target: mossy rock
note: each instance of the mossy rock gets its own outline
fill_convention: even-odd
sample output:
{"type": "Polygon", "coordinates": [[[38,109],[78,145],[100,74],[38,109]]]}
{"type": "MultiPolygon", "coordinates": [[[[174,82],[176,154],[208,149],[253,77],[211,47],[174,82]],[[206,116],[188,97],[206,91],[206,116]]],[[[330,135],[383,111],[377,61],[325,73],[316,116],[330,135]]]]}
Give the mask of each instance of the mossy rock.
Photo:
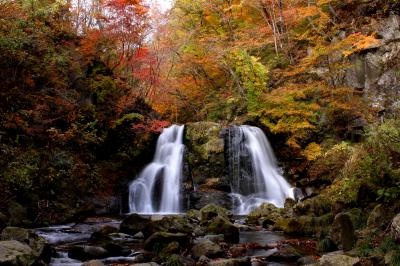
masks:
{"type": "Polygon", "coordinates": [[[235,226],[228,220],[220,216],[218,216],[211,220],[211,221],[207,227],[207,232],[213,234],[222,234],[224,235],[224,239],[226,242],[233,243],[238,243],[239,241],[239,229],[235,226]]]}
{"type": "Polygon", "coordinates": [[[8,241],[0,241],[0,265],[15,266],[26,266],[33,265],[37,258],[34,254],[33,250],[27,245],[15,240],[10,240],[8,241]]]}
{"type": "Polygon", "coordinates": [[[128,234],[133,236],[139,232],[144,231],[146,227],[148,227],[151,222],[150,219],[144,218],[137,214],[130,214],[122,220],[120,227],[120,232],[128,234]]]}
{"type": "Polygon", "coordinates": [[[189,245],[190,240],[188,234],[178,233],[161,232],[157,232],[153,234],[147,239],[146,240],[144,244],[144,248],[145,250],[155,252],[156,254],[161,253],[163,249],[167,247],[169,243],[174,242],[178,242],[181,247],[185,247],[189,245]]]}
{"type": "Polygon", "coordinates": [[[203,224],[208,222],[215,217],[219,216],[223,218],[224,219],[229,220],[232,214],[231,212],[224,208],[220,206],[213,204],[209,204],[201,209],[200,212],[200,220],[203,224]]]}
{"type": "Polygon", "coordinates": [[[275,224],[278,219],[282,217],[283,210],[278,208],[274,205],[270,203],[263,203],[262,205],[254,210],[247,216],[246,221],[249,224],[259,224],[260,219],[263,223],[267,222],[267,223],[272,225],[275,224]]]}
{"type": "Polygon", "coordinates": [[[305,215],[320,216],[325,214],[331,212],[333,203],[330,200],[320,196],[317,196],[300,202],[293,207],[294,211],[295,214],[300,215],[305,215]]]}
{"type": "Polygon", "coordinates": [[[321,231],[326,231],[326,228],[330,226],[334,218],[333,214],[329,213],[318,217],[306,216],[302,216],[285,218],[283,217],[278,219],[274,225],[272,229],[285,232],[286,234],[295,235],[317,235],[321,233],[321,231]]]}
{"type": "Polygon", "coordinates": [[[189,219],[193,220],[200,221],[200,216],[201,218],[200,211],[198,210],[193,209],[189,210],[186,214],[186,217],[189,219]]]}
{"type": "Polygon", "coordinates": [[[160,220],[156,221],[152,221],[149,223],[147,225],[143,232],[146,236],[148,236],[154,233],[162,231],[162,232],[177,233],[191,234],[194,230],[194,226],[190,224],[188,220],[186,218],[178,216],[172,216],[170,217],[164,217],[160,220]]]}

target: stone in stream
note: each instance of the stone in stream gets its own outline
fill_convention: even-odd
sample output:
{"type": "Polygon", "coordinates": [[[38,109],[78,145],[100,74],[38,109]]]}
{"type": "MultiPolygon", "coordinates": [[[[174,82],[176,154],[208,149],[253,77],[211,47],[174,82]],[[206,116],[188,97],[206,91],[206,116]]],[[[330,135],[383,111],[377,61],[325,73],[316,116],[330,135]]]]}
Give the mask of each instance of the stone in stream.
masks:
{"type": "Polygon", "coordinates": [[[239,241],[239,229],[228,220],[218,216],[219,217],[216,217],[211,221],[207,227],[207,231],[208,233],[217,234],[222,234],[224,235],[224,239],[226,242],[233,243],[238,243],[239,241]]]}
{"type": "Polygon", "coordinates": [[[123,219],[120,226],[120,232],[132,235],[134,235],[144,230],[149,224],[151,222],[150,219],[144,218],[137,214],[130,214],[123,219]]]}
{"type": "Polygon", "coordinates": [[[0,265],[15,266],[28,266],[34,264],[37,258],[34,254],[32,248],[27,245],[15,240],[9,240],[7,241],[0,241],[0,265]]]}
{"type": "Polygon", "coordinates": [[[108,239],[110,238],[109,235],[115,233],[116,233],[119,231],[117,227],[109,225],[104,225],[104,226],[99,229],[99,230],[92,233],[91,238],[93,240],[99,240],[108,239]]]}
{"type": "Polygon", "coordinates": [[[285,247],[281,249],[276,251],[269,256],[268,255],[268,259],[269,261],[280,262],[295,262],[301,257],[298,252],[296,252],[293,248],[287,247],[285,247]]]}
{"type": "Polygon", "coordinates": [[[80,245],[76,245],[78,246],[74,246],[69,250],[68,255],[70,258],[79,260],[84,261],[94,259],[100,259],[105,258],[109,256],[109,254],[107,250],[101,247],[94,246],[80,245]]]}
{"type": "Polygon", "coordinates": [[[205,239],[209,240],[215,243],[219,243],[224,241],[224,236],[223,234],[220,234],[216,235],[205,235],[204,238],[205,239]]]}
{"type": "Polygon", "coordinates": [[[200,258],[201,256],[205,256],[210,258],[214,258],[221,257],[225,254],[219,245],[211,241],[206,239],[201,239],[203,240],[199,240],[194,244],[192,248],[192,253],[195,258],[200,258]]]}

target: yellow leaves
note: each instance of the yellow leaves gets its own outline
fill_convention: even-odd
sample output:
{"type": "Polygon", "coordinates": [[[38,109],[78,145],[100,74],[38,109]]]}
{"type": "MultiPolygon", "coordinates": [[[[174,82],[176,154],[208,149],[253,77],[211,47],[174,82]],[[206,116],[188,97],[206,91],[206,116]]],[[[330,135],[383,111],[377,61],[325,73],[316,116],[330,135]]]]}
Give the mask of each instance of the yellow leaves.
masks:
{"type": "Polygon", "coordinates": [[[347,57],[355,53],[365,50],[378,47],[380,43],[381,42],[372,35],[365,35],[361,33],[354,33],[347,37],[343,42],[348,43],[352,46],[351,47],[344,51],[343,54],[346,58],[347,57]]]}
{"type": "Polygon", "coordinates": [[[303,154],[306,158],[309,161],[313,161],[315,160],[322,154],[322,150],[320,145],[314,142],[312,142],[307,146],[303,152],[303,154]]]}

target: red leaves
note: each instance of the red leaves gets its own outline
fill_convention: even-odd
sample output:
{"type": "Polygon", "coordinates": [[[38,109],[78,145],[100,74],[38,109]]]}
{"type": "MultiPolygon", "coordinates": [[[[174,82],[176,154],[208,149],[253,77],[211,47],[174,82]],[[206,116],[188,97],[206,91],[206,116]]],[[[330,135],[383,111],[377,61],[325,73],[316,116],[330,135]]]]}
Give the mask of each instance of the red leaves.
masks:
{"type": "Polygon", "coordinates": [[[144,132],[159,133],[163,130],[162,129],[171,125],[171,123],[167,121],[159,120],[148,120],[143,123],[133,125],[132,127],[133,131],[138,132],[144,132]]]}

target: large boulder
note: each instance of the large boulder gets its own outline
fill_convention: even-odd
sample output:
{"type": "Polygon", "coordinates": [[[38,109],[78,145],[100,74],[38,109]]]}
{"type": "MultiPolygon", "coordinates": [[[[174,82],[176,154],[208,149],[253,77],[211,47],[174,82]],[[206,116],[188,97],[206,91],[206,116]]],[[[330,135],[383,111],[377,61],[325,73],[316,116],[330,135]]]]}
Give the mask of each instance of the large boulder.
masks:
{"type": "Polygon", "coordinates": [[[391,233],[393,237],[394,237],[396,241],[400,241],[400,214],[398,214],[393,218],[391,226],[391,233]]]}
{"type": "Polygon", "coordinates": [[[36,234],[33,230],[26,229],[17,227],[7,227],[2,230],[1,236],[1,240],[6,241],[15,240],[28,245],[32,250],[33,255],[42,260],[48,262],[50,259],[52,251],[50,246],[45,239],[36,234]]]}
{"type": "Polygon", "coordinates": [[[166,247],[168,243],[175,242],[180,243],[178,244],[182,247],[188,246],[190,240],[187,234],[179,233],[157,232],[153,234],[147,239],[146,240],[144,244],[144,249],[148,251],[159,251],[166,247]]]}
{"type": "Polygon", "coordinates": [[[271,225],[275,224],[278,219],[282,216],[281,210],[274,205],[270,203],[263,203],[263,204],[251,212],[247,217],[247,223],[254,224],[258,224],[261,220],[263,224],[267,225],[267,224],[271,225]]]}
{"type": "Polygon", "coordinates": [[[191,225],[186,217],[174,216],[170,216],[172,217],[164,217],[160,220],[152,221],[148,223],[146,227],[143,231],[144,235],[147,237],[157,232],[161,232],[178,233],[190,234],[192,233],[194,229],[193,225],[191,225]]]}
{"type": "Polygon", "coordinates": [[[344,254],[340,252],[334,252],[323,255],[317,265],[322,266],[350,266],[357,265],[360,261],[360,259],[356,257],[352,257],[344,254]]]}
{"type": "Polygon", "coordinates": [[[224,239],[226,242],[233,243],[238,243],[239,241],[239,229],[228,220],[220,216],[218,216],[211,220],[207,227],[207,232],[213,234],[222,234],[224,235],[224,239]]]}
{"type": "Polygon", "coordinates": [[[149,225],[150,221],[151,223],[150,219],[144,218],[141,216],[137,214],[130,214],[122,220],[120,227],[120,232],[132,235],[138,234],[136,233],[141,232],[149,225]]]}
{"type": "Polygon", "coordinates": [[[231,212],[224,208],[214,204],[209,204],[200,210],[200,222],[202,223],[206,223],[218,216],[223,218],[227,220],[232,216],[231,212]]]}
{"type": "Polygon", "coordinates": [[[345,251],[349,251],[353,248],[355,241],[355,237],[353,224],[349,215],[345,213],[340,213],[336,215],[329,233],[330,238],[337,246],[345,251]]]}
{"type": "Polygon", "coordinates": [[[34,254],[33,250],[27,245],[15,240],[10,240],[8,241],[0,241],[0,265],[15,266],[28,266],[34,264],[37,258],[34,254]]]}
{"type": "Polygon", "coordinates": [[[209,258],[214,258],[222,256],[224,253],[220,246],[217,244],[207,239],[203,239],[198,241],[194,244],[192,248],[192,253],[195,258],[200,258],[201,256],[205,256],[209,258]]]}

